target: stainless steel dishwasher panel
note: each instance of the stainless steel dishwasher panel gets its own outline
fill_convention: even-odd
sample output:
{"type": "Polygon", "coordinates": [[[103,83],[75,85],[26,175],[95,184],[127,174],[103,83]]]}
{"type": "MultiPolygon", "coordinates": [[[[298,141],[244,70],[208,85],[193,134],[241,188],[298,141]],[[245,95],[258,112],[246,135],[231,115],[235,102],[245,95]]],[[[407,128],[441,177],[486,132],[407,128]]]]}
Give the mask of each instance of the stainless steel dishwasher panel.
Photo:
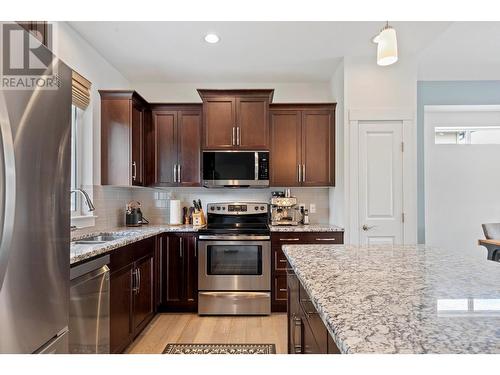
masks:
{"type": "Polygon", "coordinates": [[[109,295],[110,287],[108,262],[109,264],[109,256],[105,256],[78,266],[71,269],[70,300],[69,333],[69,351],[73,354],[105,354],[110,352],[110,330],[109,320],[110,316],[109,305],[109,295]]]}

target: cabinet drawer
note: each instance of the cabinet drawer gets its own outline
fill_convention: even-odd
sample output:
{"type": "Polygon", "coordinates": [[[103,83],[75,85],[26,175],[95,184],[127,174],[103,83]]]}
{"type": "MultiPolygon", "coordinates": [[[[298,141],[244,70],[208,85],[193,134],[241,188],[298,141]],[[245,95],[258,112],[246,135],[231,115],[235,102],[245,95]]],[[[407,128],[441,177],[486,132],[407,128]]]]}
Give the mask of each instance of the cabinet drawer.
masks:
{"type": "Polygon", "coordinates": [[[277,271],[286,271],[287,267],[287,259],[280,247],[274,247],[273,249],[274,263],[274,269],[277,271]]]}
{"type": "Polygon", "coordinates": [[[343,244],[343,232],[304,232],[282,233],[276,232],[271,235],[272,246],[280,248],[284,245],[303,244],[343,244]]]}
{"type": "Polygon", "coordinates": [[[287,278],[286,274],[283,275],[279,275],[274,278],[274,280],[275,300],[282,300],[286,301],[287,299],[287,278]]]}
{"type": "Polygon", "coordinates": [[[343,232],[311,232],[309,233],[303,233],[302,235],[304,243],[311,244],[343,244],[343,232]]]}

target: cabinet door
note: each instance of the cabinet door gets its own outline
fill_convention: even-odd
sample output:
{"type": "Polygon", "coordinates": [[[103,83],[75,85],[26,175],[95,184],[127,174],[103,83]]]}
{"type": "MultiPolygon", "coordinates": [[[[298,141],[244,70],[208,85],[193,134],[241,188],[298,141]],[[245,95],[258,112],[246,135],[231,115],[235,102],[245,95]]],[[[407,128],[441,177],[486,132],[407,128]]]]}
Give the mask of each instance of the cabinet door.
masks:
{"type": "Polygon", "coordinates": [[[140,332],[140,331],[149,321],[154,314],[154,264],[153,259],[154,261],[153,252],[147,256],[139,260],[135,264],[135,271],[137,274],[137,282],[136,289],[133,293],[134,302],[133,306],[133,329],[134,335],[140,332]]]}
{"type": "Polygon", "coordinates": [[[334,138],[333,115],[332,111],[324,111],[305,110],[302,114],[302,163],[303,167],[302,186],[329,186],[333,185],[334,159],[334,138]]]}
{"type": "Polygon", "coordinates": [[[269,143],[268,107],[270,105],[266,99],[258,98],[236,98],[236,112],[237,116],[236,121],[236,125],[237,129],[236,134],[236,143],[239,148],[248,149],[269,149],[269,143]]]}
{"type": "Polygon", "coordinates": [[[309,325],[306,319],[303,319],[302,342],[302,354],[326,354],[326,348],[321,348],[317,343],[314,334],[309,325]]]}
{"type": "Polygon", "coordinates": [[[299,282],[295,274],[291,271],[287,273],[287,280],[288,316],[288,354],[302,354],[302,328],[301,309],[299,299],[299,282]]]}
{"type": "Polygon", "coordinates": [[[166,251],[163,252],[163,276],[164,282],[163,289],[164,296],[163,300],[167,307],[169,303],[179,303],[183,301],[183,290],[184,268],[183,250],[180,244],[180,236],[174,235],[168,235],[166,238],[166,251]]]}
{"type": "Polygon", "coordinates": [[[198,293],[198,259],[196,237],[194,236],[183,236],[183,242],[185,258],[185,272],[186,270],[185,279],[185,295],[186,303],[196,308],[198,293]]]}
{"type": "Polygon", "coordinates": [[[218,149],[231,148],[235,147],[236,126],[235,105],[235,98],[231,97],[220,97],[218,98],[209,98],[204,101],[203,106],[203,135],[204,139],[203,146],[206,149],[218,149]]]}
{"type": "Polygon", "coordinates": [[[153,118],[155,137],[155,159],[156,163],[155,180],[155,184],[162,185],[175,185],[176,183],[174,177],[176,164],[178,163],[177,136],[177,111],[155,111],[153,114],[153,118]]]}
{"type": "Polygon", "coordinates": [[[179,111],[178,116],[178,162],[180,166],[180,172],[179,181],[182,186],[201,186],[200,171],[201,134],[201,113],[198,111],[179,111]]]}
{"type": "Polygon", "coordinates": [[[301,162],[301,111],[271,111],[271,153],[270,157],[271,165],[270,171],[271,175],[271,186],[299,186],[299,166],[301,162]]]}
{"type": "Polygon", "coordinates": [[[133,101],[132,102],[132,122],[131,151],[132,156],[131,165],[132,185],[142,186],[144,182],[143,176],[144,156],[144,111],[143,107],[133,101]]]}
{"type": "Polygon", "coordinates": [[[132,315],[132,288],[133,264],[130,264],[110,274],[110,349],[111,353],[118,353],[124,350],[131,340],[132,332],[131,313],[132,315]]]}

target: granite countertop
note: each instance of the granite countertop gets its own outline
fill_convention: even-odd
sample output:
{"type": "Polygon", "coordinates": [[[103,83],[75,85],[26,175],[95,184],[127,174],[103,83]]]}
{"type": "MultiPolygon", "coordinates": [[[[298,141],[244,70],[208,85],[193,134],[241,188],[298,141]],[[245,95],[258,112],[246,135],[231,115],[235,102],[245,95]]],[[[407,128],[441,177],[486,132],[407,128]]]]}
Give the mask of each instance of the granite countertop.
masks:
{"type": "Polygon", "coordinates": [[[273,232],[342,232],[345,230],[340,227],[335,225],[325,224],[310,224],[308,225],[287,226],[283,225],[270,225],[270,231],[273,232]]]}
{"type": "Polygon", "coordinates": [[[307,291],[332,337],[342,353],[500,353],[500,264],[479,258],[468,252],[451,251],[419,245],[415,246],[382,246],[362,247],[342,245],[287,245],[282,248],[292,267],[307,291]]]}
{"type": "Polygon", "coordinates": [[[115,240],[97,244],[77,244],[71,243],[70,248],[70,264],[73,265],[79,262],[101,255],[111,252],[113,250],[138,241],[166,232],[195,232],[198,230],[191,225],[172,226],[170,225],[148,225],[139,227],[123,227],[105,231],[99,231],[82,235],[73,236],[70,241],[75,241],[84,239],[93,236],[105,234],[112,234],[121,238],[115,240]]]}

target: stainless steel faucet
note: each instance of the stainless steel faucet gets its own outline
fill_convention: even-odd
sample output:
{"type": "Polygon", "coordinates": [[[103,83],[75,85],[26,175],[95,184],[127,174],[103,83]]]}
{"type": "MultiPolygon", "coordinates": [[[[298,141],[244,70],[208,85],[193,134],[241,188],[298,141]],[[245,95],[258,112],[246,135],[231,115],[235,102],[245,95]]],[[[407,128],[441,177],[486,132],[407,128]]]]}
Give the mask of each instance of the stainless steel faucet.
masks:
{"type": "Polygon", "coordinates": [[[83,196],[88,207],[88,211],[94,211],[95,209],[95,207],[91,199],[85,190],[81,189],[74,189],[70,191],[72,192],[70,193],[75,193],[77,192],[81,194],[83,196]]]}

